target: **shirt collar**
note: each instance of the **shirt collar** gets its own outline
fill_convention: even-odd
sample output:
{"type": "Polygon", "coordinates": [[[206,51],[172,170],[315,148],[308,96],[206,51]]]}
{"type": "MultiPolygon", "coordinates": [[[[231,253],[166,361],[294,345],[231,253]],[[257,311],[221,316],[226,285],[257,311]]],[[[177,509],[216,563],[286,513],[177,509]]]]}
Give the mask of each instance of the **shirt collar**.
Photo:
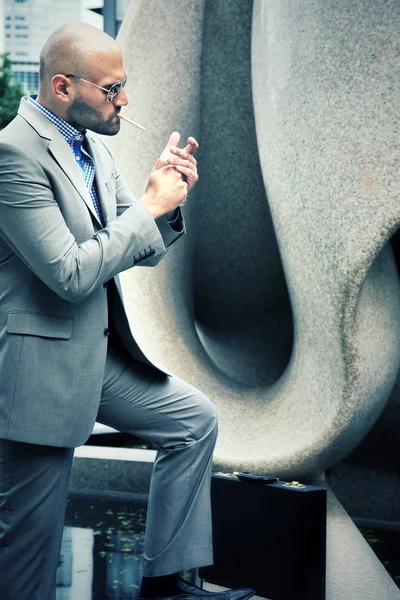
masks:
{"type": "Polygon", "coordinates": [[[59,131],[71,146],[75,140],[82,142],[85,136],[63,119],[45,107],[37,101],[37,95],[28,95],[28,101],[44,115],[59,131]]]}

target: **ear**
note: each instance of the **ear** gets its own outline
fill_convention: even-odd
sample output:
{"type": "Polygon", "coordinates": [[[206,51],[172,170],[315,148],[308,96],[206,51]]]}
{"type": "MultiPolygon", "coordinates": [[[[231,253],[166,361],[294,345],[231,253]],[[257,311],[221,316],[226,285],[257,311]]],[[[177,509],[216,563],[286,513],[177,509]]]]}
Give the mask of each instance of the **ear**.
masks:
{"type": "Polygon", "coordinates": [[[51,82],[52,88],[53,93],[58,100],[62,102],[71,102],[71,96],[72,88],[70,80],[66,76],[61,74],[58,74],[53,77],[51,82]]]}

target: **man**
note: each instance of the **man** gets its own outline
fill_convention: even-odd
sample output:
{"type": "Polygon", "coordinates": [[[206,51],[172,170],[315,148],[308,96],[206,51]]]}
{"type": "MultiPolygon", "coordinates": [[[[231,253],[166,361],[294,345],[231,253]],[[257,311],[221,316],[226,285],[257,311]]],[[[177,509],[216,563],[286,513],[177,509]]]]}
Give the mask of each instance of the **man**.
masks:
{"type": "Polygon", "coordinates": [[[215,408],[202,393],[145,358],[130,332],[120,292],[118,273],[135,265],[154,266],[185,231],[180,206],[198,178],[194,153],[199,145],[192,137],[184,149],[178,149],[179,134],[174,133],[150,175],[144,196],[137,203],[122,180],[111,156],[96,134],[114,135],[120,130],[119,112],[128,102],[124,88],[126,77],[120,47],[112,38],[92,27],[80,23],[65,25],[53,33],[42,49],[40,60],[40,88],[38,96],[22,99],[18,116],[0,135],[0,600],[46,600],[55,599],[55,574],[59,553],[73,448],[87,440],[96,419],[123,431],[132,432],[158,445],[159,449],[151,483],[145,544],[141,598],[215,596],[232,600],[251,597],[252,589],[210,594],[181,582],[178,571],[212,563],[209,499],[210,468],[217,430],[215,408]]]}

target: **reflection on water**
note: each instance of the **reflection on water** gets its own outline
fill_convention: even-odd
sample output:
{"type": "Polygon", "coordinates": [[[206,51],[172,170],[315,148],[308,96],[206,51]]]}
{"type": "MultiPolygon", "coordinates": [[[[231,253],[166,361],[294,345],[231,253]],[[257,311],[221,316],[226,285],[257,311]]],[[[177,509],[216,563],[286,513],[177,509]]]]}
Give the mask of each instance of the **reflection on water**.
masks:
{"type": "Polygon", "coordinates": [[[57,600],[135,600],[138,595],[141,580],[146,504],[144,497],[128,500],[108,496],[98,497],[76,496],[69,499],[59,564],[57,572],[57,600]]]}
{"type": "Polygon", "coordinates": [[[362,534],[393,579],[399,588],[400,586],[400,531],[399,524],[396,526],[391,525],[384,527],[367,527],[363,526],[359,527],[362,534]]]}
{"type": "Polygon", "coordinates": [[[137,598],[141,581],[143,556],[143,547],[144,535],[132,534],[121,532],[111,535],[110,551],[106,552],[107,563],[106,567],[107,575],[107,598],[137,598]]]}
{"type": "MultiPolygon", "coordinates": [[[[130,600],[137,597],[141,581],[144,535],[118,531],[107,536],[106,550],[100,550],[99,559],[104,558],[105,565],[99,565],[100,569],[104,570],[105,588],[105,594],[93,597],[130,600]]],[[[65,527],[64,532],[59,566],[57,572],[57,600],[92,600],[94,567],[95,558],[94,530],[72,527],[65,527]]]]}

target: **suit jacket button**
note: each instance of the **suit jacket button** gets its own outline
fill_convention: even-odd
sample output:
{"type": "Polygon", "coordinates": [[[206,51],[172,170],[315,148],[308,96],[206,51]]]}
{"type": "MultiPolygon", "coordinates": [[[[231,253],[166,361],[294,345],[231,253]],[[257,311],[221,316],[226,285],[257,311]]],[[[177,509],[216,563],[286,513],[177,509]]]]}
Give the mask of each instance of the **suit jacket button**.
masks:
{"type": "Polygon", "coordinates": [[[109,336],[110,334],[110,330],[108,327],[104,329],[104,334],[105,336],[109,336]]]}

